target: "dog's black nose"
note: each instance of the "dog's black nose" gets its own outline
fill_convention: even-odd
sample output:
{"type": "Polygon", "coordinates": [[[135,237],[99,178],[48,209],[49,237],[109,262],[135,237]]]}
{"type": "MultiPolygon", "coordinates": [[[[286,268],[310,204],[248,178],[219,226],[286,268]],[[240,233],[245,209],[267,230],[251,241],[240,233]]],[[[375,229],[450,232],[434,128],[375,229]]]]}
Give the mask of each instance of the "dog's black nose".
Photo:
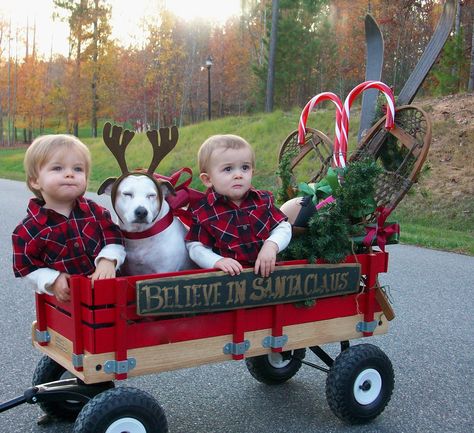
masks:
{"type": "Polygon", "coordinates": [[[142,220],[146,218],[148,214],[148,212],[146,208],[142,206],[140,206],[135,209],[135,215],[138,220],[142,220]]]}

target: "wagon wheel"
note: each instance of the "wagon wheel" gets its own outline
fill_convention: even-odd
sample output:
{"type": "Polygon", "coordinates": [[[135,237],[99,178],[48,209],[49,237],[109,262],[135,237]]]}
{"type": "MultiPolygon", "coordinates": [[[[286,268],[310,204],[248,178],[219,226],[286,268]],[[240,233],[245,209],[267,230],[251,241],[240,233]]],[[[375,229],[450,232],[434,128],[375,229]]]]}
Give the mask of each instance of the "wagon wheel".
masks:
{"type": "Polygon", "coordinates": [[[291,351],[277,352],[272,352],[269,354],[246,358],[246,365],[251,375],[257,380],[268,385],[274,385],[281,384],[289,380],[298,372],[302,365],[302,360],[305,358],[306,348],[291,351]]]}
{"type": "Polygon", "coordinates": [[[432,129],[430,117],[421,109],[412,105],[399,107],[396,111],[394,128],[388,132],[384,127],[385,117],[381,118],[367,133],[350,159],[350,163],[368,156],[375,158],[385,170],[377,179],[375,197],[378,206],[382,206],[394,209],[415,182],[428,153],[432,135],[432,129]]]}
{"type": "Polygon", "coordinates": [[[394,387],[394,373],[392,363],[384,352],[376,346],[369,344],[352,346],[341,352],[331,367],[326,382],[326,396],[328,404],[333,413],[342,420],[352,424],[359,424],[366,423],[374,419],[383,411],[390,400],[394,387]]]}
{"type": "MultiPolygon", "coordinates": [[[[43,356],[38,363],[35,370],[32,381],[33,386],[65,379],[73,378],[74,376],[62,366],[52,359],[47,356],[43,356]]],[[[39,405],[45,414],[51,417],[63,420],[75,420],[82,409],[85,403],[74,400],[46,400],[39,403],[39,405]]],[[[94,393],[99,393],[109,389],[114,388],[114,382],[110,381],[92,385],[84,385],[92,388],[94,393]]]]}
{"type": "Polygon", "coordinates": [[[96,396],[87,403],[79,414],[74,426],[73,433],[144,433],[148,432],[159,433],[168,433],[168,423],[163,409],[159,404],[154,397],[144,391],[130,387],[120,387],[108,390],[96,396]]]}
{"type": "Polygon", "coordinates": [[[304,179],[309,179],[308,182],[316,182],[325,176],[330,165],[333,151],[333,147],[330,139],[322,132],[311,128],[307,128],[305,139],[305,143],[301,145],[298,142],[298,130],[293,131],[285,140],[282,144],[279,151],[279,164],[287,154],[292,158],[289,168],[293,175],[293,178],[304,179]]]}

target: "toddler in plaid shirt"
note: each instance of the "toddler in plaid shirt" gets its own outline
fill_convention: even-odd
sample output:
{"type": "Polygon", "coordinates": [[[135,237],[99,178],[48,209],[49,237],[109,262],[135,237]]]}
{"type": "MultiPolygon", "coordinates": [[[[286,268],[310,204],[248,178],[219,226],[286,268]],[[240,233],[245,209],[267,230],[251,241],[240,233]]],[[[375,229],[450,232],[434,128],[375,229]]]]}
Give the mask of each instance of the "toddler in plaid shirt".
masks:
{"type": "Polygon", "coordinates": [[[37,197],[30,200],[26,217],[15,229],[12,236],[13,250],[13,269],[16,277],[22,277],[32,284],[37,292],[53,295],[60,301],[65,302],[70,301],[70,291],[68,281],[70,274],[88,275],[92,280],[115,277],[117,268],[123,263],[125,256],[122,234],[118,226],[112,222],[109,211],[84,196],[90,171],[91,159],[89,149],[76,137],[68,135],[46,135],[35,139],[26,152],[24,162],[28,187],[37,197]]]}
{"type": "Polygon", "coordinates": [[[206,140],[199,149],[198,158],[201,180],[208,189],[204,197],[191,205],[192,223],[186,238],[188,251],[192,260],[202,268],[216,268],[233,275],[239,274],[245,265],[253,265],[256,272],[267,278],[274,269],[277,253],[287,247],[291,237],[291,227],[286,217],[274,204],[271,192],[258,190],[252,187],[252,178],[255,167],[255,154],[249,143],[239,136],[233,135],[215,135],[206,140]]]}

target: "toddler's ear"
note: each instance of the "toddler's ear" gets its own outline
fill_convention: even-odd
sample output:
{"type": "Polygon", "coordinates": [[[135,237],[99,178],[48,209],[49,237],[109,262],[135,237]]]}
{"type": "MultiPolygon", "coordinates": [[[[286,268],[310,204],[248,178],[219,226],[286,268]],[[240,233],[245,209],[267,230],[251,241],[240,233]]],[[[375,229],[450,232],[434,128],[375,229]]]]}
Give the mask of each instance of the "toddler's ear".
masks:
{"type": "Polygon", "coordinates": [[[37,190],[41,189],[40,188],[39,183],[38,185],[37,179],[32,178],[28,178],[27,181],[27,185],[31,188],[37,190]]]}
{"type": "Polygon", "coordinates": [[[202,182],[205,186],[209,188],[212,187],[212,182],[209,175],[206,173],[204,172],[199,175],[199,176],[202,182]]]}

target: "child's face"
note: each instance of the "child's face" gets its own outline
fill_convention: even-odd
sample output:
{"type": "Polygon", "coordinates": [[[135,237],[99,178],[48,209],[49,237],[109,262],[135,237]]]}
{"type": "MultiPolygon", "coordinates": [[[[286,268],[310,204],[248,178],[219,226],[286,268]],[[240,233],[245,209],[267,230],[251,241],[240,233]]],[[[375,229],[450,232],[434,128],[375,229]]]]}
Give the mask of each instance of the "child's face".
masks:
{"type": "Polygon", "coordinates": [[[85,191],[87,186],[86,169],[86,163],[82,155],[78,152],[73,150],[68,149],[55,153],[39,170],[37,179],[31,179],[30,183],[32,187],[40,191],[42,195],[47,207],[54,209],[57,206],[69,205],[73,203],[75,199],[82,195],[85,191]]]}
{"type": "Polygon", "coordinates": [[[214,151],[211,155],[209,163],[209,168],[207,173],[201,173],[200,178],[206,187],[213,187],[216,192],[226,196],[236,204],[239,205],[251,186],[253,171],[251,150],[246,147],[241,149],[219,149],[214,151]]]}

